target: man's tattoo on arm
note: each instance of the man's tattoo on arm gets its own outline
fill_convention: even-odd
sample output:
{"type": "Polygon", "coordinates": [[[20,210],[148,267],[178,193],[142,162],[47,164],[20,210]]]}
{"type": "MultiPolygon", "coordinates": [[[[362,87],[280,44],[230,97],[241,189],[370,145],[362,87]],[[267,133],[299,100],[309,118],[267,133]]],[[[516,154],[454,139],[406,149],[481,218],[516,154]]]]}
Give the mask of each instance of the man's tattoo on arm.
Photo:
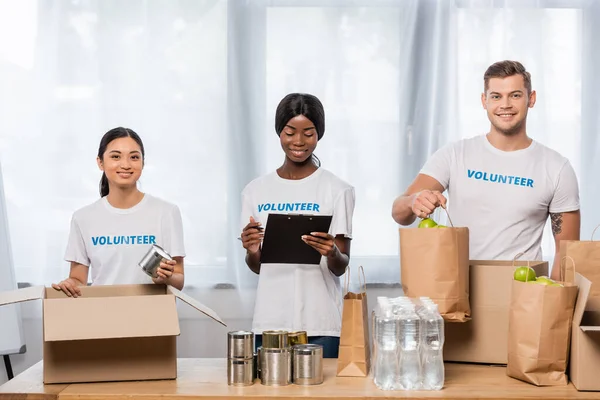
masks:
{"type": "Polygon", "coordinates": [[[554,235],[560,234],[562,231],[562,221],[563,223],[562,217],[562,213],[552,213],[550,214],[551,220],[552,231],[554,235]]]}

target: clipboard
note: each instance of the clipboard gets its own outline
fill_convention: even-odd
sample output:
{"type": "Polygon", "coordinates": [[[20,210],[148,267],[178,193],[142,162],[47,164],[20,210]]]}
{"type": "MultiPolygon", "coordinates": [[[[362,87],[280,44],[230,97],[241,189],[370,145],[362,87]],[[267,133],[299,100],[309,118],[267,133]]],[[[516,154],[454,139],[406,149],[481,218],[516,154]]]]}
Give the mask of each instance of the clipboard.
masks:
{"type": "Polygon", "coordinates": [[[332,221],[332,215],[276,214],[268,214],[261,252],[261,263],[296,264],[319,264],[322,256],[317,250],[302,241],[301,236],[310,234],[312,232],[328,232],[332,221]]]}

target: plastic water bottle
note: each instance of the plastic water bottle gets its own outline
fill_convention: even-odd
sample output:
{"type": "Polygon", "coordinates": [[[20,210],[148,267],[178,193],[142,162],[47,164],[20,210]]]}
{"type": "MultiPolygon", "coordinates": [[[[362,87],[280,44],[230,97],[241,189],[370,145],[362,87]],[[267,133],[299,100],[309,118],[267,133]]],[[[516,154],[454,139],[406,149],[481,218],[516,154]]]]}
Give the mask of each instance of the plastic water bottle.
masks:
{"type": "Polygon", "coordinates": [[[399,379],[398,383],[401,389],[408,390],[417,390],[421,389],[421,368],[420,345],[420,320],[415,310],[415,306],[410,300],[403,304],[399,322],[399,355],[398,359],[399,369],[399,379]]]}
{"type": "Polygon", "coordinates": [[[422,375],[423,389],[428,390],[441,390],[444,384],[445,376],[443,357],[444,333],[444,323],[443,319],[439,313],[437,305],[432,303],[423,307],[421,315],[422,326],[423,332],[420,334],[422,339],[421,344],[422,375]]]}
{"type": "Polygon", "coordinates": [[[371,325],[372,327],[371,332],[373,348],[372,356],[372,373],[375,378],[378,362],[377,361],[377,352],[379,348],[379,339],[380,333],[378,329],[380,322],[379,322],[384,314],[391,313],[390,309],[391,305],[388,297],[378,296],[377,301],[372,313],[372,318],[371,325]]]}
{"type": "Polygon", "coordinates": [[[397,374],[397,346],[398,318],[392,314],[392,305],[385,299],[380,302],[378,297],[378,309],[379,315],[375,314],[374,323],[374,361],[373,377],[375,385],[380,389],[385,390],[396,390],[395,382],[397,374]]]}

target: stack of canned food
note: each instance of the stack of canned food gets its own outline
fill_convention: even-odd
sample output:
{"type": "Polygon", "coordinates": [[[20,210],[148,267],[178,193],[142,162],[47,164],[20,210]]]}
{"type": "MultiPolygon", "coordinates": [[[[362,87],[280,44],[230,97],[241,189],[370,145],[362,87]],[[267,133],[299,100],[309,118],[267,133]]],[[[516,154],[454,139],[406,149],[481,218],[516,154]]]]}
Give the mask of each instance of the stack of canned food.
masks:
{"type": "Polygon", "coordinates": [[[255,360],[253,351],[254,347],[254,333],[247,331],[233,331],[228,333],[228,344],[227,371],[228,385],[245,386],[252,385],[256,376],[255,360]]]}
{"type": "Polygon", "coordinates": [[[244,364],[244,368],[240,366],[236,369],[237,364],[232,364],[232,354],[248,354],[248,347],[243,351],[237,352],[230,349],[241,346],[242,335],[247,340],[253,341],[253,336],[251,332],[237,332],[229,332],[228,351],[228,384],[233,385],[247,385],[252,384],[255,377],[260,378],[262,384],[268,386],[284,386],[292,383],[300,385],[314,385],[323,383],[323,349],[321,345],[309,344],[306,332],[264,331],[262,335],[262,346],[258,348],[254,361],[250,358],[243,359],[251,365],[244,364]],[[255,375],[249,375],[254,362],[255,375]]]}

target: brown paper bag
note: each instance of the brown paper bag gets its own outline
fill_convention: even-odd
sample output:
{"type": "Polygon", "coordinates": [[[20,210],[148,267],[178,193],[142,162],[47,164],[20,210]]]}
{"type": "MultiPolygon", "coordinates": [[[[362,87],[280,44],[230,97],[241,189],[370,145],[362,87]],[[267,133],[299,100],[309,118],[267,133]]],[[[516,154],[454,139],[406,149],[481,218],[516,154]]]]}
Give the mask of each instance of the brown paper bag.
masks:
{"type": "Polygon", "coordinates": [[[573,265],[577,265],[577,272],[588,279],[592,284],[588,302],[590,308],[600,310],[600,241],[594,241],[594,235],[600,226],[595,228],[590,241],[577,241],[571,240],[567,241],[563,240],[560,243],[560,259],[563,260],[566,256],[573,260],[573,263],[566,263],[565,281],[570,282],[574,282],[575,271],[573,265]]]}
{"type": "Polygon", "coordinates": [[[400,228],[401,282],[405,296],[416,297],[426,296],[432,299],[438,306],[440,314],[446,321],[457,322],[464,322],[470,320],[469,287],[469,228],[458,228],[450,227],[446,228],[400,228]]]}
{"type": "Polygon", "coordinates": [[[370,367],[370,341],[368,323],[368,314],[366,288],[366,281],[364,275],[364,271],[361,265],[359,268],[361,284],[361,293],[355,293],[349,292],[350,274],[350,268],[347,269],[345,280],[341,333],[337,367],[337,376],[360,377],[364,377],[368,376],[370,367]]]}
{"type": "Polygon", "coordinates": [[[528,282],[513,281],[509,314],[508,352],[507,375],[514,378],[539,386],[548,386],[567,385],[568,381],[566,370],[569,356],[572,320],[578,291],[578,287],[574,283],[562,282],[564,287],[547,286],[528,282]]]}

